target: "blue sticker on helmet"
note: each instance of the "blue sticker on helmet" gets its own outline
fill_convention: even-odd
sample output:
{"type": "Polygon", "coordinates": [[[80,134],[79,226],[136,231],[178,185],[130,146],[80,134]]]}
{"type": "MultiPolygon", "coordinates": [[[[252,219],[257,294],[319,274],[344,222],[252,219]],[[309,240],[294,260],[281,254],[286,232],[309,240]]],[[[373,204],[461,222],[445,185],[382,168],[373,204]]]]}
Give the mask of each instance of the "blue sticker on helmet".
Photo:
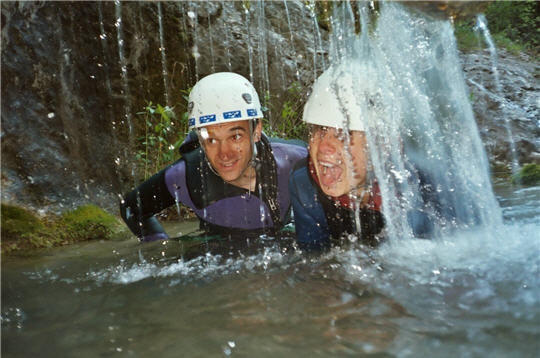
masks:
{"type": "Polygon", "coordinates": [[[237,111],[223,112],[223,115],[224,119],[228,119],[241,118],[241,111],[239,110],[235,110],[237,111]]]}
{"type": "Polygon", "coordinates": [[[257,116],[257,110],[255,109],[247,109],[247,112],[248,116],[252,117],[257,116]]]}
{"type": "Polygon", "coordinates": [[[214,114],[210,115],[208,115],[199,117],[200,123],[201,124],[209,123],[211,122],[215,122],[216,120],[216,115],[214,114]]]}
{"type": "Polygon", "coordinates": [[[190,127],[195,125],[195,118],[190,118],[188,123],[190,127]]]}

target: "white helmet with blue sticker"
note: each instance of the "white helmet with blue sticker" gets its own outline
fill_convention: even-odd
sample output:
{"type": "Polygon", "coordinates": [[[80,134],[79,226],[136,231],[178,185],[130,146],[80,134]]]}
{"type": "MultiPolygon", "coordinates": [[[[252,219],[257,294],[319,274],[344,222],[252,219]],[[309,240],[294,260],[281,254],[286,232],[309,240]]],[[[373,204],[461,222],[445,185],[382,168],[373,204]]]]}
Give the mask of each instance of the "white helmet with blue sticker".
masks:
{"type": "Polygon", "coordinates": [[[376,122],[383,114],[380,103],[381,85],[378,80],[376,72],[373,66],[367,63],[344,61],[330,67],[314,83],[311,94],[305,105],[303,115],[303,121],[310,124],[350,130],[364,131],[368,123],[372,120],[376,122]]]}
{"type": "Polygon", "coordinates": [[[238,74],[230,72],[219,72],[207,76],[198,81],[190,92],[188,103],[189,125],[189,129],[200,128],[215,124],[241,120],[259,119],[263,117],[260,104],[259,97],[254,87],[249,80],[238,74]]]}

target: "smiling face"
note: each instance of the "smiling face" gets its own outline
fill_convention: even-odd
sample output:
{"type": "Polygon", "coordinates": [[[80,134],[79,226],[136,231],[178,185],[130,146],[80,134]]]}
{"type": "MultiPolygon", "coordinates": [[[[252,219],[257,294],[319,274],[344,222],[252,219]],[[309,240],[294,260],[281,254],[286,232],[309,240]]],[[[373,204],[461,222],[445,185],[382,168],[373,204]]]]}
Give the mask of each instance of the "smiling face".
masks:
{"type": "Polygon", "coordinates": [[[321,188],[325,194],[336,197],[346,194],[356,189],[365,185],[367,173],[367,145],[365,133],[360,131],[350,131],[348,136],[338,129],[315,125],[313,125],[310,135],[309,152],[315,168],[316,174],[319,180],[321,188]]]}
{"type": "MultiPolygon", "coordinates": [[[[212,125],[199,129],[199,137],[211,166],[223,180],[237,186],[249,189],[255,184],[251,182],[255,179],[254,168],[249,165],[252,158],[253,150],[251,138],[252,130],[251,121],[244,120],[227,123],[212,125]]],[[[255,142],[259,140],[262,129],[262,122],[258,121],[253,133],[255,142]]]]}

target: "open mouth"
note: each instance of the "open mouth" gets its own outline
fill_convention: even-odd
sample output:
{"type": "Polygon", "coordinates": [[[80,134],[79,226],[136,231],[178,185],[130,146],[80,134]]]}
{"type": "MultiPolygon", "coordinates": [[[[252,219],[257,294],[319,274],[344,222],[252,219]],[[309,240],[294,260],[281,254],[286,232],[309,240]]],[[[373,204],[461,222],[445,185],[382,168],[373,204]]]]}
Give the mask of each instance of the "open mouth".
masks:
{"type": "Polygon", "coordinates": [[[320,160],[322,161],[318,161],[319,169],[319,179],[322,185],[327,186],[325,187],[330,187],[336,184],[340,180],[343,170],[340,165],[332,162],[326,161],[320,160]]]}
{"type": "Polygon", "coordinates": [[[224,171],[228,171],[233,170],[236,166],[238,162],[238,160],[234,160],[236,161],[223,162],[219,162],[218,165],[220,169],[224,171]]]}

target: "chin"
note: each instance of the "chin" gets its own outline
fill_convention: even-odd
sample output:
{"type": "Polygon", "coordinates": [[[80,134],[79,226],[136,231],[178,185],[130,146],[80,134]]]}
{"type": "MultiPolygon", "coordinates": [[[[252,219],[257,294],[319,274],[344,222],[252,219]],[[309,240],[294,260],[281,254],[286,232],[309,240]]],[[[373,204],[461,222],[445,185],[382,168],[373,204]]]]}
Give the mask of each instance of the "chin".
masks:
{"type": "Polygon", "coordinates": [[[235,173],[236,174],[227,173],[225,174],[219,173],[221,177],[224,181],[231,182],[232,182],[238,179],[239,177],[240,176],[235,173]]]}
{"type": "Polygon", "coordinates": [[[336,197],[338,197],[346,193],[347,193],[347,191],[343,189],[337,188],[333,188],[331,189],[322,189],[325,194],[329,196],[336,197]]]}

